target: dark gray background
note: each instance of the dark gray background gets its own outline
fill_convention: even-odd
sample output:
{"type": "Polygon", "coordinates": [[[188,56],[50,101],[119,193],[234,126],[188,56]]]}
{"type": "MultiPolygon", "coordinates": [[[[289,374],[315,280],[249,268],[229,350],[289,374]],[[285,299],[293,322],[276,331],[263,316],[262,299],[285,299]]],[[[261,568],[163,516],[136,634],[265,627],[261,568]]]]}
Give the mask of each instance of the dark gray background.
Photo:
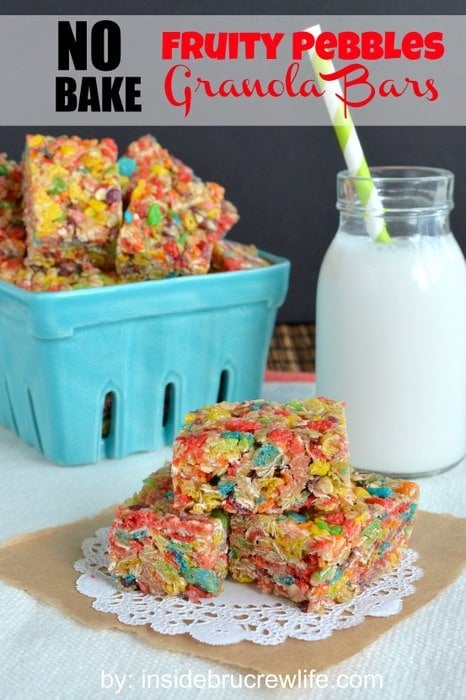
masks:
{"type": "MultiPolygon", "coordinates": [[[[335,174],[344,164],[331,127],[220,127],[159,127],[152,129],[137,127],[80,127],[72,130],[84,136],[113,136],[121,148],[142,133],[152,131],[161,143],[186,162],[204,179],[216,180],[226,187],[227,197],[237,205],[242,218],[229,237],[246,242],[255,242],[259,247],[289,258],[293,262],[289,295],[279,314],[279,320],[291,322],[314,321],[315,289],[318,270],[324,253],[337,227],[337,214],[335,208],[335,174]]],[[[58,2],[54,0],[38,3],[22,0],[1,0],[0,11],[6,14],[274,14],[464,14],[464,0],[393,0],[344,2],[340,0],[315,2],[272,0],[268,2],[239,0],[234,2],[201,0],[197,2],[170,1],[96,2],[82,1],[58,2]]],[[[456,207],[452,215],[452,227],[462,248],[466,252],[466,162],[465,131],[463,127],[359,127],[358,132],[369,163],[373,165],[426,165],[448,168],[456,174],[456,207]]],[[[57,134],[64,130],[56,127],[31,127],[0,127],[0,151],[7,151],[13,159],[20,157],[26,131],[37,131],[57,134]]]]}

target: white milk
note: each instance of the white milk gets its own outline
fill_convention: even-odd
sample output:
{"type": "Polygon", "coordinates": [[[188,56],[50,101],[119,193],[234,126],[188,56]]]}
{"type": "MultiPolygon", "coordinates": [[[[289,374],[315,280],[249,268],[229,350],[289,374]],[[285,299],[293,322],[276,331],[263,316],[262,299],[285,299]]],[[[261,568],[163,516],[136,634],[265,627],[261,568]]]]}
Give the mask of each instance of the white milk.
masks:
{"type": "Polygon", "coordinates": [[[366,235],[361,236],[338,232],[327,252],[320,272],[317,294],[317,393],[346,401],[351,462],[360,469],[415,476],[444,469],[458,462],[465,453],[466,430],[466,269],[462,253],[452,234],[395,239],[389,244],[376,244],[366,235]]]}

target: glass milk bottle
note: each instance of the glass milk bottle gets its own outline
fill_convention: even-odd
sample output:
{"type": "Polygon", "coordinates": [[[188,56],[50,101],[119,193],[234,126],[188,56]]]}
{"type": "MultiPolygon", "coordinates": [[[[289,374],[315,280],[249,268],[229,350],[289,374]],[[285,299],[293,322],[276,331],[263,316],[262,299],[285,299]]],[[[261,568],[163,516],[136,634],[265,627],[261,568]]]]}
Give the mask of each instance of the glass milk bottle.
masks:
{"type": "Polygon", "coordinates": [[[357,192],[371,183],[342,172],[337,175],[337,207],[341,213],[339,229],[324,258],[318,279],[316,318],[316,361],[317,393],[346,402],[351,463],[357,468],[395,475],[417,477],[445,470],[459,462],[465,454],[466,432],[466,272],[464,257],[449,227],[449,213],[453,206],[453,173],[433,168],[384,167],[370,170],[383,207],[383,218],[391,239],[388,243],[375,242],[369,236],[371,213],[360,206],[357,192]]]}

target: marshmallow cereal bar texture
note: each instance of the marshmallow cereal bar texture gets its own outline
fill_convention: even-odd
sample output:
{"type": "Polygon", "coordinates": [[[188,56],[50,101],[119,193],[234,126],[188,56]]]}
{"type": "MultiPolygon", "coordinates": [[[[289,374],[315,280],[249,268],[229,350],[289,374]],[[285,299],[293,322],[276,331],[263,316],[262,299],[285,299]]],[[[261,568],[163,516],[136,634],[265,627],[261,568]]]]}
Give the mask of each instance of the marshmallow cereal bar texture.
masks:
{"type": "Polygon", "coordinates": [[[215,182],[203,182],[190,167],[164,149],[153,135],[144,135],[131,143],[127,148],[125,154],[119,161],[120,181],[126,200],[141,179],[147,182],[153,182],[156,189],[168,195],[173,202],[177,203],[179,208],[187,210],[189,208],[199,227],[205,230],[207,236],[212,240],[217,240],[223,237],[240,218],[235,205],[224,199],[225,189],[215,182]]]}
{"type": "Polygon", "coordinates": [[[243,244],[235,241],[219,240],[214,243],[212,255],[211,268],[211,272],[218,272],[235,271],[259,268],[260,267],[265,267],[269,265],[268,261],[261,257],[256,246],[252,244],[243,244]]]}
{"type": "Polygon", "coordinates": [[[109,534],[109,570],[114,576],[120,588],[138,590],[156,595],[180,595],[189,600],[193,601],[219,594],[227,571],[227,519],[224,513],[195,516],[173,510],[173,496],[170,470],[167,466],[147,478],[141,491],[118,508],[109,534]]]}
{"type": "Polygon", "coordinates": [[[23,258],[0,258],[0,280],[13,284],[27,291],[42,292],[49,292],[66,291],[99,287],[120,284],[121,282],[113,271],[103,271],[88,264],[84,265],[65,274],[63,268],[67,264],[63,264],[59,267],[50,267],[44,268],[27,265],[23,258]]]}
{"type": "Polygon", "coordinates": [[[28,238],[28,264],[44,267],[74,263],[77,269],[84,263],[88,262],[104,269],[114,266],[115,243],[122,220],[122,197],[117,162],[117,147],[113,139],[82,139],[76,136],[45,136],[37,134],[27,136],[24,158],[24,217],[28,238]]]}
{"type": "Polygon", "coordinates": [[[350,481],[346,427],[343,404],[323,398],[314,398],[302,401],[297,400],[282,404],[260,400],[236,403],[224,402],[193,411],[185,416],[185,421],[174,442],[173,453],[174,506],[196,513],[208,512],[219,507],[230,513],[280,513],[285,510],[297,510],[309,504],[327,510],[333,509],[342,502],[352,502],[353,496],[350,481]]]}
{"type": "Polygon", "coordinates": [[[129,197],[128,207],[124,215],[124,222],[118,238],[116,261],[117,271],[128,280],[155,279],[190,274],[204,274],[209,272],[213,242],[225,234],[239,218],[235,207],[224,199],[224,189],[216,183],[206,182],[195,176],[192,170],[162,147],[153,136],[147,135],[129,145],[124,157],[119,160],[120,176],[125,195],[129,197]]]}
{"type": "Polygon", "coordinates": [[[234,579],[239,582],[253,582],[264,592],[288,598],[307,612],[316,612],[331,604],[346,602],[362,591],[373,581],[397,566],[400,554],[411,533],[419,493],[416,483],[384,477],[376,474],[357,474],[353,477],[356,499],[353,505],[326,513],[318,513],[313,509],[279,515],[231,516],[229,568],[234,579]]]}
{"type": "Polygon", "coordinates": [[[7,258],[23,258],[26,250],[26,233],[22,218],[22,167],[14,161],[9,159],[3,152],[0,156],[0,259],[7,258]]]}

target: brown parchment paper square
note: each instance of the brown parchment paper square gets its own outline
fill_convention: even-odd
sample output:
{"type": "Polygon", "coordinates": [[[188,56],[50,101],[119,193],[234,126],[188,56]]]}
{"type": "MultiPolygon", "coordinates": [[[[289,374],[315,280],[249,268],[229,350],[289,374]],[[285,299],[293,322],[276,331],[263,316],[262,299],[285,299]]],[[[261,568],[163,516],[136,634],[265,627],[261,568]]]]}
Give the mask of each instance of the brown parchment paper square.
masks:
{"type": "Polygon", "coordinates": [[[113,615],[96,611],[92,607],[92,599],[77,592],[75,582],[79,575],[73,568],[75,561],[82,557],[80,543],[99,528],[110,525],[114,509],[110,508],[93,518],[7,540],[0,549],[0,579],[55,607],[71,618],[96,629],[118,629],[128,634],[133,634],[156,647],[209,659],[222,664],[260,673],[293,673],[310,666],[319,671],[338,663],[360,651],[392,627],[435,598],[438,593],[457,578],[466,564],[465,544],[466,536],[466,519],[419,511],[410,546],[420,554],[418,563],[425,571],[424,577],[416,582],[416,593],[403,599],[403,609],[398,615],[386,618],[367,618],[362,625],[336,632],[328,639],[312,642],[289,639],[277,646],[262,646],[247,642],[224,646],[213,646],[201,643],[186,635],[171,636],[159,634],[146,627],[125,626],[113,615]]]}

